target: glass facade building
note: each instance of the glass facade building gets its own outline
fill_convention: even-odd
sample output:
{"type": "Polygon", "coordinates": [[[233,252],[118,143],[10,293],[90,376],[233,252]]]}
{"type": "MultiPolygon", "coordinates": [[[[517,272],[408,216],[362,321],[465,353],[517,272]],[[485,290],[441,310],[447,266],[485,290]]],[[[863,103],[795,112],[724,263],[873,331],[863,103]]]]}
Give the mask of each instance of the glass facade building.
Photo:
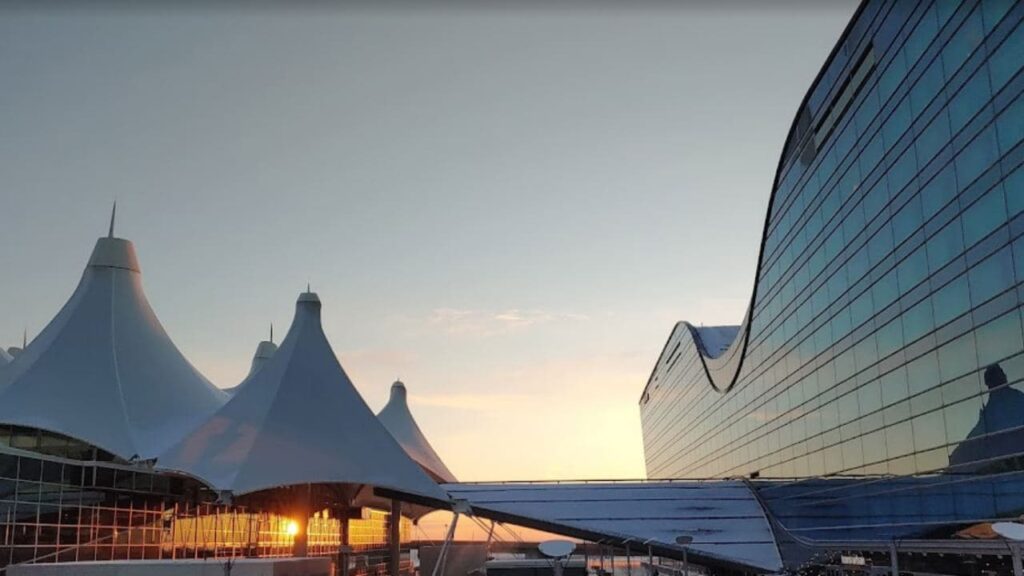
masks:
{"type": "MultiPolygon", "coordinates": [[[[247,506],[218,504],[208,489],[197,481],[154,471],[149,465],[128,463],[92,446],[66,436],[25,427],[0,425],[0,575],[12,564],[118,560],[261,557],[291,557],[296,534],[289,529],[296,521],[283,513],[280,506],[247,506]]],[[[386,575],[389,513],[365,507],[356,510],[360,516],[347,519],[352,576],[386,575]]],[[[309,555],[336,557],[340,546],[340,520],[326,511],[315,512],[308,520],[309,555]]],[[[413,523],[403,516],[400,525],[401,541],[410,542],[413,523]]],[[[410,571],[407,558],[402,570],[410,571]]]]}
{"type": "Polygon", "coordinates": [[[741,327],[707,329],[680,322],[673,331],[640,399],[646,464],[649,478],[749,478],[784,527],[812,539],[940,533],[952,526],[1024,514],[1024,339],[1021,304],[1024,299],[1024,87],[1024,3],[1009,0],[871,1],[863,2],[799,107],[781,154],[764,229],[751,305],[741,327]],[[719,345],[721,334],[734,334],[731,344],[719,345]]]}

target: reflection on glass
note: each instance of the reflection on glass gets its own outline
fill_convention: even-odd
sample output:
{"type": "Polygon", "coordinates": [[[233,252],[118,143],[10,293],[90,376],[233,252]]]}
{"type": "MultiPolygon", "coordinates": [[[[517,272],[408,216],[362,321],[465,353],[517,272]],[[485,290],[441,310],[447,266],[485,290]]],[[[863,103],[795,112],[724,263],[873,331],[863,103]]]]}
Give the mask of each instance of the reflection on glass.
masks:
{"type": "Polygon", "coordinates": [[[978,420],[967,436],[950,454],[950,465],[954,472],[964,473],[992,472],[1023,469],[1024,460],[1018,454],[1024,451],[1024,392],[1006,385],[1008,381],[1005,372],[998,363],[985,368],[984,383],[990,391],[987,400],[978,415],[978,420]]]}

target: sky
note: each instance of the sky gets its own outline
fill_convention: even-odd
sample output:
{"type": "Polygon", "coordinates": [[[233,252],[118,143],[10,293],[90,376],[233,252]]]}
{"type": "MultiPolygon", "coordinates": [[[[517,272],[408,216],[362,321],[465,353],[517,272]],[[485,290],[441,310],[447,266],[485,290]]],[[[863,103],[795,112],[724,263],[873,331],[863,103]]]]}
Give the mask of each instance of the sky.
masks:
{"type": "Polygon", "coordinates": [[[11,346],[40,331],[72,293],[97,236],[105,235],[112,201],[118,201],[117,235],[135,241],[148,297],[168,333],[189,360],[216,385],[230,388],[246,375],[252,354],[272,322],[279,339],[291,321],[295,299],[308,282],[324,301],[324,327],[343,366],[373,411],[383,407],[394,378],[407,383],[412,411],[437,451],[461,480],[642,478],[645,474],[637,401],[673,323],[737,324],[745,314],[775,165],[799,102],[855,9],[856,1],[827,2],[583,3],[289,4],[290,8],[228,3],[213,5],[55,4],[46,9],[0,3],[0,345],[11,346]]]}

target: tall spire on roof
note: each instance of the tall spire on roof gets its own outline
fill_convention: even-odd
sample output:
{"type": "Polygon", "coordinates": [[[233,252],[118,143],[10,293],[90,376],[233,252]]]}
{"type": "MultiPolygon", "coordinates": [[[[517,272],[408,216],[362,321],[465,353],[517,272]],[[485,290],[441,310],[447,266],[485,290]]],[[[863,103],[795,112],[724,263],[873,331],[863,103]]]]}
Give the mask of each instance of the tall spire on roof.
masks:
{"type": "Polygon", "coordinates": [[[113,203],[109,225],[108,238],[114,238],[114,233],[116,214],[117,203],[116,200],[113,203]]]}

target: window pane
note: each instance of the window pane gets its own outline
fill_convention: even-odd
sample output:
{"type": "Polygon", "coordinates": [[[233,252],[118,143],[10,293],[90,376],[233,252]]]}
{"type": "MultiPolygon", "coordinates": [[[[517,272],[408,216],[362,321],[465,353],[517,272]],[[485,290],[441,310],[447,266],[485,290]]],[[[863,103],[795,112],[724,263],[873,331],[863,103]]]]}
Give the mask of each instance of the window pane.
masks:
{"type": "Polygon", "coordinates": [[[964,237],[965,244],[970,247],[1007,221],[1006,212],[1006,206],[1003,193],[1002,186],[997,186],[988,192],[973,205],[963,213],[964,237]]]}

